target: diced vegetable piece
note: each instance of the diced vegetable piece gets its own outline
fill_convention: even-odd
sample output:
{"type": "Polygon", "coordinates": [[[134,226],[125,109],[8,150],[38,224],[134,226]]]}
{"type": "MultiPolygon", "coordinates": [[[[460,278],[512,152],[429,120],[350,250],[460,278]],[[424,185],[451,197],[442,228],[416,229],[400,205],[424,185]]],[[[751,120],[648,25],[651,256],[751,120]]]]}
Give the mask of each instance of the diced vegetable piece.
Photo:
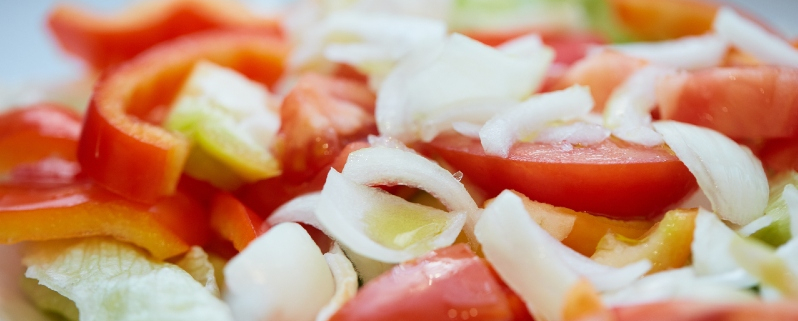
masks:
{"type": "Polygon", "coordinates": [[[287,49],[283,41],[273,37],[244,33],[212,33],[187,37],[153,48],[106,75],[96,88],[86,115],[78,149],[78,158],[86,174],[111,191],[142,202],[152,202],[160,197],[173,194],[188,154],[188,142],[183,138],[170,133],[155,125],[163,121],[167,108],[185,79],[197,61],[206,60],[236,70],[251,79],[267,85],[273,84],[282,72],[283,62],[287,49]]]}
{"type": "Polygon", "coordinates": [[[56,157],[68,161],[75,161],[78,138],[80,134],[81,124],[80,116],[73,110],[61,105],[43,103],[10,110],[0,114],[0,156],[0,173],[5,173],[12,168],[21,164],[34,162],[50,157],[56,157]]]}
{"type": "Polygon", "coordinates": [[[223,192],[216,195],[212,202],[210,221],[212,229],[224,239],[231,241],[236,250],[241,251],[251,242],[260,235],[265,232],[262,228],[263,220],[233,196],[223,192]]]}
{"type": "Polygon", "coordinates": [[[590,257],[598,262],[611,266],[620,267],[636,262],[642,259],[647,259],[652,262],[653,266],[649,273],[654,273],[659,271],[681,267],[688,263],[690,257],[697,210],[673,210],[666,213],[663,219],[659,222],[645,235],[640,239],[631,239],[613,234],[608,234],[599,242],[596,252],[590,257]]]}
{"type": "Polygon", "coordinates": [[[235,2],[228,1],[188,0],[173,0],[170,1],[146,2],[115,15],[102,15],[88,12],[73,5],[63,4],[55,7],[49,14],[47,22],[49,28],[62,48],[66,51],[82,59],[91,67],[97,70],[102,70],[130,59],[154,45],[188,34],[209,30],[232,29],[245,29],[254,30],[266,34],[276,34],[280,32],[279,22],[274,19],[261,18],[249,13],[247,9],[235,2]]]}
{"type": "Polygon", "coordinates": [[[686,0],[650,0],[646,1],[630,0],[608,0],[616,16],[620,21],[622,26],[637,39],[652,41],[672,39],[692,35],[699,35],[710,31],[719,5],[709,2],[686,0]]]}
{"type": "Polygon", "coordinates": [[[741,228],[740,233],[746,235],[750,235],[773,246],[780,246],[790,240],[792,236],[790,229],[791,222],[788,211],[787,205],[782,195],[785,187],[789,184],[798,185],[798,173],[793,171],[786,172],[772,179],[769,195],[768,204],[765,210],[765,215],[741,228]]]}

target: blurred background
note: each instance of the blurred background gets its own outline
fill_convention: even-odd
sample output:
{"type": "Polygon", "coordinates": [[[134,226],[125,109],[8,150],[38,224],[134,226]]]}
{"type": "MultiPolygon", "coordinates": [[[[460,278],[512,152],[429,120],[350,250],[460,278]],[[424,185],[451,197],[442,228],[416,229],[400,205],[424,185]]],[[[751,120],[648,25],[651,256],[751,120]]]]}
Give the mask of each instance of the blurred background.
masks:
{"type": "MultiPolygon", "coordinates": [[[[3,28],[0,28],[0,43],[4,43],[0,51],[0,87],[15,86],[63,80],[78,75],[81,67],[77,62],[61,53],[49,36],[44,24],[44,19],[49,9],[59,0],[0,0],[0,20],[3,28]]],[[[746,10],[771,24],[774,28],[790,38],[798,38],[798,20],[795,16],[798,11],[798,0],[726,0],[720,2],[728,2],[746,10]]],[[[136,0],[67,0],[72,3],[80,4],[101,12],[115,12],[136,0]]],[[[249,4],[262,10],[270,10],[292,0],[244,0],[249,4]]]]}

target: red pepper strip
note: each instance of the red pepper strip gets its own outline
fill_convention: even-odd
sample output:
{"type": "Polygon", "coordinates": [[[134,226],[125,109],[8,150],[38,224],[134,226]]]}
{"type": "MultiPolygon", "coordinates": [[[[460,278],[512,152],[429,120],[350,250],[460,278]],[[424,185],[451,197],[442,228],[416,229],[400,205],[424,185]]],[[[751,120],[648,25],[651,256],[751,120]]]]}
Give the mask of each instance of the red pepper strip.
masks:
{"type": "Polygon", "coordinates": [[[24,163],[32,163],[50,157],[60,158],[66,161],[75,161],[77,144],[81,126],[81,118],[77,112],[61,105],[44,103],[6,111],[0,115],[0,174],[8,172],[12,168],[24,163]]]}
{"type": "Polygon", "coordinates": [[[236,250],[241,251],[252,241],[258,236],[268,230],[268,225],[263,226],[263,219],[249,209],[231,194],[224,192],[220,192],[213,198],[210,221],[213,231],[226,240],[231,241],[236,250]]]}
{"type": "Polygon", "coordinates": [[[78,159],[86,174],[107,189],[137,201],[152,203],[160,197],[173,194],[183,168],[189,147],[186,140],[157,126],[168,113],[168,107],[182,83],[198,60],[206,60],[236,70],[249,78],[267,85],[272,85],[282,73],[287,47],[283,40],[268,36],[237,32],[213,32],[188,36],[153,48],[109,73],[98,83],[88,108],[78,148],[78,159]]]}
{"type": "Polygon", "coordinates": [[[263,33],[277,35],[281,33],[278,20],[266,19],[255,16],[239,3],[232,1],[190,0],[173,0],[171,1],[148,1],[115,16],[105,16],[91,13],[70,5],[58,5],[48,16],[48,26],[63,49],[85,61],[89,66],[97,70],[102,70],[130,59],[156,44],[189,34],[208,30],[231,29],[240,29],[255,30],[263,33]]]}
{"type": "Polygon", "coordinates": [[[0,235],[0,243],[7,244],[25,241],[39,241],[101,235],[111,236],[117,239],[135,244],[149,251],[155,258],[164,259],[183,253],[192,245],[202,245],[207,241],[209,234],[207,213],[193,200],[181,193],[163,199],[151,206],[135,203],[104,190],[89,182],[78,182],[70,184],[55,186],[0,185],[0,235]]]}

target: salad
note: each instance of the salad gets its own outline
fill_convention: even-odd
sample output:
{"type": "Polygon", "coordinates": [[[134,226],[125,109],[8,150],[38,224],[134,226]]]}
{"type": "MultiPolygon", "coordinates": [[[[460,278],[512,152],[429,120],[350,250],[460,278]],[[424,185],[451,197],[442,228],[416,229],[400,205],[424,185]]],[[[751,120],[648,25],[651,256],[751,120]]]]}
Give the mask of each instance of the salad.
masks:
{"type": "Polygon", "coordinates": [[[114,15],[101,15],[68,4],[53,8],[46,23],[62,50],[85,63],[86,80],[41,90],[44,101],[7,108],[0,119],[0,320],[585,320],[798,320],[798,189],[798,45],[738,9],[696,0],[395,0],[302,0],[273,15],[258,14],[233,0],[170,0],[144,3],[114,15]]]}

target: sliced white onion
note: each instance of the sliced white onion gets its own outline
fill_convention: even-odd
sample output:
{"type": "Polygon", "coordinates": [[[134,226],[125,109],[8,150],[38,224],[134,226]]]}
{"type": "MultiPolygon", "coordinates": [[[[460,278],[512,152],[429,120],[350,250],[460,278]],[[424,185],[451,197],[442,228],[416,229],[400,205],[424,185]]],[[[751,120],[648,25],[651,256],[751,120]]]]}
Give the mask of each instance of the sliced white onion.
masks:
{"type": "Polygon", "coordinates": [[[420,139],[425,142],[431,141],[440,133],[453,128],[455,123],[464,122],[481,125],[497,114],[519,104],[518,100],[503,98],[501,99],[478,99],[459,102],[453,105],[440,108],[426,115],[423,119],[419,121],[420,139]]]}
{"type": "Polygon", "coordinates": [[[316,210],[316,215],[318,219],[333,238],[347,248],[363,256],[385,263],[398,263],[406,261],[432,250],[452,244],[460,232],[466,219],[465,212],[448,213],[434,208],[412,203],[376,188],[363,185],[349,179],[335,170],[330,170],[316,210]],[[390,216],[394,216],[414,229],[400,232],[391,240],[383,240],[379,242],[372,238],[377,234],[385,235],[380,229],[393,227],[384,226],[385,222],[378,222],[390,216]],[[431,235],[421,235],[419,240],[417,233],[426,233],[431,235]],[[412,219],[407,216],[412,214],[418,219],[412,219]],[[386,245],[385,242],[391,242],[393,246],[386,245]],[[428,230],[433,230],[434,234],[428,230]]]}
{"type": "Polygon", "coordinates": [[[523,140],[543,129],[549,122],[573,120],[589,113],[594,104],[589,88],[582,86],[576,85],[567,89],[533,96],[522,103],[512,108],[498,114],[486,122],[480,131],[481,144],[487,154],[507,157],[511,146],[518,140],[523,140]]]}
{"type": "MultiPolygon", "coordinates": [[[[730,248],[732,254],[737,263],[749,273],[761,281],[763,286],[771,287],[779,291],[785,298],[798,299],[798,271],[793,270],[787,260],[783,258],[773,249],[763,243],[750,239],[737,238],[732,240],[730,248]]],[[[783,250],[782,255],[789,254],[793,256],[798,255],[798,246],[790,245],[789,241],[786,245],[782,246],[783,250]]]]}
{"type": "Polygon", "coordinates": [[[293,222],[305,224],[311,226],[324,232],[323,227],[316,217],[315,210],[320,198],[320,192],[313,192],[307,194],[301,195],[282,205],[271,214],[266,221],[269,226],[275,226],[281,223],[293,222]]]}
{"type": "Polygon", "coordinates": [[[332,13],[304,34],[289,59],[289,65],[292,69],[299,70],[307,69],[324,57],[330,61],[345,63],[355,66],[366,66],[370,64],[386,64],[391,65],[400,58],[420,46],[440,41],[445,37],[447,28],[444,22],[427,18],[408,16],[378,12],[366,12],[345,10],[332,13]]]}
{"type": "Polygon", "coordinates": [[[426,191],[439,200],[449,211],[472,212],[478,209],[477,205],[468,193],[462,183],[449,172],[433,161],[413,152],[397,148],[371,147],[355,151],[350,154],[342,172],[343,176],[359,184],[366,185],[384,185],[399,184],[416,188],[426,191]]]}
{"type": "Polygon", "coordinates": [[[327,321],[347,302],[355,295],[358,289],[358,278],[353,266],[350,261],[343,252],[337,242],[329,252],[323,255],[328,264],[335,281],[335,291],[333,296],[329,303],[322,308],[317,315],[316,321],[327,321]]]}
{"type": "Polygon", "coordinates": [[[743,17],[728,7],[723,7],[717,13],[713,24],[713,28],[719,36],[741,50],[753,56],[760,61],[771,64],[794,67],[798,67],[798,51],[786,41],[779,37],[769,32],[754,22],[743,17]]]}
{"type": "Polygon", "coordinates": [[[759,282],[755,278],[743,270],[732,255],[730,250],[730,246],[733,240],[741,237],[719,220],[715,214],[700,208],[695,221],[695,227],[693,239],[691,246],[693,267],[696,274],[702,276],[721,275],[727,273],[736,273],[744,285],[751,286],[755,285],[759,282]]]}
{"type": "Polygon", "coordinates": [[[676,299],[685,299],[709,302],[748,302],[757,300],[756,295],[746,289],[728,285],[723,282],[719,282],[715,280],[698,277],[692,268],[686,267],[656,273],[642,278],[630,285],[621,289],[603,294],[602,298],[605,304],[611,307],[636,305],[655,302],[668,301],[676,299]]]}
{"type": "Polygon", "coordinates": [[[521,56],[507,54],[462,35],[454,34],[437,46],[420,49],[402,59],[387,77],[379,90],[375,113],[378,128],[381,135],[395,137],[403,141],[412,141],[419,137],[420,121],[440,108],[446,108],[460,102],[482,99],[508,99],[521,100],[528,96],[540,85],[553,58],[553,51],[546,46],[532,54],[521,56]]]}
{"type": "Polygon", "coordinates": [[[744,225],[762,216],[768,201],[769,190],[767,178],[760,161],[748,150],[727,137],[711,129],[672,121],[659,121],[652,124],[656,131],[660,133],[676,155],[696,178],[698,185],[711,201],[713,212],[723,219],[739,225],[744,225]]]}
{"type": "Polygon", "coordinates": [[[614,45],[609,47],[626,55],[646,60],[653,64],[668,67],[682,69],[697,69],[717,66],[724,60],[728,47],[728,43],[724,38],[714,34],[706,34],[706,35],[686,37],[668,41],[645,43],[634,43],[614,45]]]}
{"type": "Polygon", "coordinates": [[[497,49],[507,54],[517,56],[522,56],[531,55],[546,47],[539,34],[530,34],[519,37],[506,42],[498,46],[497,49]]]}
{"type": "Polygon", "coordinates": [[[565,144],[587,146],[599,143],[603,141],[610,136],[610,131],[602,126],[597,124],[582,122],[575,122],[570,124],[545,128],[536,136],[534,141],[540,143],[545,143],[554,144],[561,143],[565,144]]]}
{"type": "Polygon", "coordinates": [[[312,321],[324,305],[330,302],[335,290],[335,284],[329,268],[320,250],[304,228],[294,223],[284,223],[275,226],[252,242],[226,265],[224,273],[228,291],[225,295],[225,301],[230,305],[236,320],[250,320],[255,321],[276,319],[312,321]]]}
{"type": "Polygon", "coordinates": [[[509,191],[504,191],[492,202],[486,208],[476,226],[475,232],[486,258],[496,270],[501,277],[522,299],[532,313],[551,321],[561,320],[564,301],[568,292],[578,281],[581,277],[587,278],[599,291],[625,286],[646,273],[651,267],[650,261],[642,261],[620,269],[604,266],[577,253],[555,239],[539,226],[527,213],[520,198],[509,191]]]}
{"type": "Polygon", "coordinates": [[[482,125],[465,122],[455,122],[451,124],[454,131],[464,136],[477,139],[479,138],[479,132],[481,129],[482,125]]]}
{"type": "Polygon", "coordinates": [[[676,72],[672,69],[649,65],[642,68],[631,75],[620,85],[613,90],[605,105],[604,114],[604,123],[606,127],[613,129],[626,125],[647,126],[651,121],[651,111],[656,105],[656,86],[658,82],[663,76],[670,75],[676,72]]]}

